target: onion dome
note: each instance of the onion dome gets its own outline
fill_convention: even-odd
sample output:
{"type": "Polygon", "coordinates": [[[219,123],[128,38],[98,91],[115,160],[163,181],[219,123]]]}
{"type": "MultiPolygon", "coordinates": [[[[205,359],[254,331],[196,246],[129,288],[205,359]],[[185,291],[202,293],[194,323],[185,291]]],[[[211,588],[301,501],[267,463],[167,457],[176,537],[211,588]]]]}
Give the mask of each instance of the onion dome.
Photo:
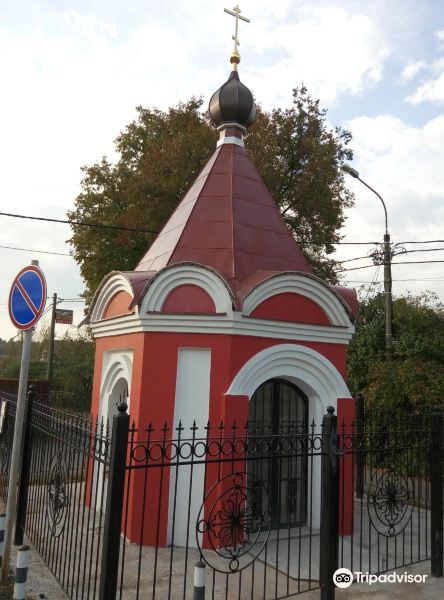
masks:
{"type": "Polygon", "coordinates": [[[211,98],[209,106],[209,112],[212,120],[218,130],[228,127],[240,127],[245,134],[247,129],[254,121],[256,117],[256,109],[252,93],[240,80],[236,67],[231,73],[227,81],[215,92],[211,98]]]}

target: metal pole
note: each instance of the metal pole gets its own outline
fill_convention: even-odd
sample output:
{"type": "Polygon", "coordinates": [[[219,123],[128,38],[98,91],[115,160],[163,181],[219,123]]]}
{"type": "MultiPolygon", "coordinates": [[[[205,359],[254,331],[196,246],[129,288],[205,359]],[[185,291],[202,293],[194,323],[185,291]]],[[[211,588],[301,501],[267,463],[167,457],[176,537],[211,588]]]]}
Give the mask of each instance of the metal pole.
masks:
{"type": "Polygon", "coordinates": [[[431,574],[435,577],[443,577],[443,557],[444,553],[443,548],[443,413],[441,408],[438,407],[433,410],[431,422],[432,428],[432,440],[430,457],[431,507],[431,574]]]}
{"type": "Polygon", "coordinates": [[[380,194],[360,177],[358,171],[346,164],[341,167],[344,172],[357,179],[366,187],[377,196],[383,206],[385,219],[385,231],[383,247],[384,283],[385,305],[385,345],[388,356],[392,343],[392,322],[393,318],[392,303],[392,285],[391,262],[392,257],[391,250],[390,236],[388,230],[388,216],[386,204],[380,194]]]}
{"type": "Polygon", "coordinates": [[[391,261],[391,250],[390,235],[387,231],[384,236],[384,294],[385,316],[385,343],[386,351],[389,352],[392,344],[392,284],[391,261]]]}
{"type": "Polygon", "coordinates": [[[384,294],[385,328],[385,346],[387,353],[390,352],[392,344],[392,316],[393,312],[392,307],[392,295],[391,250],[391,244],[390,235],[388,231],[388,217],[386,205],[381,195],[367,183],[358,176],[357,179],[378,197],[382,204],[384,210],[385,220],[385,230],[383,248],[384,281],[384,294]]]}
{"type": "Polygon", "coordinates": [[[118,406],[118,414],[113,417],[111,440],[110,473],[107,489],[105,518],[103,538],[99,596],[99,600],[115,600],[117,592],[117,586],[122,518],[125,487],[126,463],[129,428],[129,417],[126,404],[122,402],[118,406]]]}
{"type": "Polygon", "coordinates": [[[1,566],[3,557],[4,541],[4,536],[5,520],[6,516],[5,513],[1,513],[0,516],[0,568],[1,566]]]}
{"type": "Polygon", "coordinates": [[[54,347],[55,332],[56,316],[57,293],[53,293],[53,297],[52,312],[50,332],[49,342],[48,363],[47,370],[48,388],[48,392],[50,391],[53,375],[53,369],[54,347]]]}
{"type": "Polygon", "coordinates": [[[332,577],[338,566],[339,534],[338,528],[339,520],[339,467],[337,433],[337,418],[334,414],[334,406],[327,406],[327,415],[323,416],[322,437],[321,480],[321,513],[320,536],[320,564],[319,569],[321,589],[320,600],[335,600],[335,585],[332,577]]]}
{"type": "Polygon", "coordinates": [[[364,399],[362,395],[358,395],[356,399],[356,417],[357,449],[355,450],[356,462],[356,498],[363,498],[364,490],[364,416],[364,399]]]}
{"type": "Polygon", "coordinates": [[[8,576],[10,555],[12,538],[13,522],[16,514],[17,502],[17,487],[21,458],[23,427],[29,366],[33,328],[24,331],[23,338],[22,354],[20,376],[17,400],[15,425],[9,477],[8,492],[6,515],[4,551],[1,578],[3,580],[8,576]]]}
{"type": "Polygon", "coordinates": [[[24,435],[23,452],[18,491],[17,510],[14,545],[19,546],[23,544],[26,520],[28,499],[28,494],[31,468],[32,452],[32,429],[31,425],[33,405],[37,397],[36,389],[34,385],[29,386],[27,408],[25,418],[25,426],[24,435]]]}

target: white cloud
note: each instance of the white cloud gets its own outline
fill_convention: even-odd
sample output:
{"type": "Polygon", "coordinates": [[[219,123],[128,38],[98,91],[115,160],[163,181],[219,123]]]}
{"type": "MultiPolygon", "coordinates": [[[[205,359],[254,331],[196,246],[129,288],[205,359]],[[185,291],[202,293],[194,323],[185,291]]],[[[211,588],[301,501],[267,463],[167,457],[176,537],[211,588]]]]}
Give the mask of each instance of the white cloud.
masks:
{"type": "Polygon", "coordinates": [[[421,59],[417,61],[409,62],[403,70],[401,74],[401,78],[403,82],[407,82],[415,78],[418,73],[427,68],[427,63],[421,59]]]}
{"type": "Polygon", "coordinates": [[[246,67],[251,85],[258,97],[264,99],[265,103],[288,103],[288,92],[303,81],[315,96],[330,104],[338,99],[341,94],[359,94],[381,80],[384,64],[390,53],[390,47],[381,30],[368,16],[361,14],[349,14],[343,9],[330,7],[321,9],[305,7],[303,18],[278,24],[271,23],[266,19],[262,19],[255,23],[255,28],[246,32],[246,42],[264,57],[257,69],[246,67]]]}
{"type": "MultiPolygon", "coordinates": [[[[429,121],[423,127],[413,127],[395,117],[385,116],[355,118],[347,124],[353,135],[353,145],[355,149],[355,166],[360,173],[361,178],[381,194],[387,206],[390,232],[394,243],[409,240],[442,239],[442,224],[444,220],[444,144],[444,114],[429,121]]],[[[384,216],[383,209],[377,197],[356,180],[349,178],[348,183],[356,194],[356,205],[350,211],[344,232],[348,240],[381,240],[384,229],[384,216]]],[[[442,265],[438,263],[394,267],[394,279],[442,277],[442,265]]],[[[430,281],[398,282],[393,289],[398,293],[407,288],[417,292],[427,288],[434,289],[442,295],[444,291],[444,282],[430,281]]],[[[444,255],[440,253],[411,254],[396,260],[444,260],[444,255]]],[[[349,272],[346,278],[351,280],[368,280],[374,273],[374,268],[349,272]]],[[[362,255],[355,247],[342,246],[336,255],[343,259],[362,255]]],[[[369,263],[369,259],[354,263],[347,263],[348,267],[369,263]]]]}
{"type": "Polygon", "coordinates": [[[435,35],[440,41],[444,42],[444,29],[436,31],[435,30],[435,35]]]}
{"type": "MultiPolygon", "coordinates": [[[[135,115],[134,107],[139,104],[165,107],[196,94],[204,93],[207,100],[228,74],[233,19],[222,13],[225,2],[166,0],[161,3],[136,3],[131,10],[120,0],[105,3],[25,2],[29,18],[14,22],[5,12],[0,23],[0,78],[3,92],[0,98],[0,150],[2,207],[4,211],[64,218],[79,190],[81,164],[90,164],[105,154],[113,156],[113,140],[135,115]]],[[[358,95],[380,82],[394,39],[402,39],[413,30],[416,17],[412,10],[389,9],[387,1],[367,2],[283,0],[272,4],[264,0],[244,0],[243,12],[253,23],[241,25],[241,77],[267,108],[289,104],[291,89],[304,80],[314,97],[320,97],[325,105],[358,95]]],[[[427,155],[429,144],[440,144],[431,134],[412,131],[400,120],[354,121],[356,153],[372,165],[372,170],[360,169],[379,185],[386,184],[379,176],[411,135],[411,156],[427,155]],[[415,140],[426,148],[415,147],[415,140]]],[[[0,244],[67,252],[68,227],[0,218],[0,244]]],[[[78,268],[70,258],[37,255],[47,275],[49,292],[74,298],[83,288],[78,268]]],[[[0,283],[0,338],[13,334],[5,306],[9,285],[17,271],[35,255],[4,250],[0,283]]],[[[380,209],[371,199],[359,227],[373,235],[380,232],[380,209]]],[[[405,156],[406,168],[413,170],[410,157],[405,156]]],[[[436,191],[435,187],[427,194],[428,203],[436,191]]],[[[350,224],[359,212],[359,206],[350,218],[350,224]]],[[[392,187],[386,188],[391,203],[392,187]]]]}
{"type": "Polygon", "coordinates": [[[419,86],[413,94],[409,95],[406,99],[410,104],[416,105],[425,102],[429,102],[440,103],[444,102],[444,70],[434,79],[430,79],[419,86]]]}
{"type": "MultiPolygon", "coordinates": [[[[402,72],[402,80],[407,81],[415,77],[421,71],[429,71],[434,76],[422,82],[413,93],[406,97],[406,101],[414,105],[426,102],[440,103],[444,102],[444,56],[430,63],[426,63],[422,60],[410,63],[402,72]]],[[[444,42],[444,30],[435,31],[435,36],[444,42]]]]}

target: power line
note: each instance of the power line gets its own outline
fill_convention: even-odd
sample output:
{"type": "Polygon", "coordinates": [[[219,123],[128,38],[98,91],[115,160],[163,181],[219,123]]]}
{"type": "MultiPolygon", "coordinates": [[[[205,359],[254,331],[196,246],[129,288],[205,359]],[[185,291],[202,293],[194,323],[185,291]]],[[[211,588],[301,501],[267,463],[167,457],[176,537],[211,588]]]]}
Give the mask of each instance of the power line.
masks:
{"type": "Polygon", "coordinates": [[[32,253],[37,253],[55,255],[63,256],[67,256],[73,258],[71,254],[52,251],[48,251],[38,250],[28,248],[14,247],[4,245],[0,245],[0,248],[5,249],[20,251],[26,251],[32,253]]]}
{"type": "MultiPolygon", "coordinates": [[[[437,277],[435,278],[412,278],[392,279],[393,282],[413,282],[434,281],[444,281],[444,277],[437,277]]],[[[345,283],[355,283],[370,284],[381,285],[384,281],[379,281],[375,282],[373,281],[353,280],[347,279],[345,283]]]]}
{"type": "Polygon", "coordinates": [[[40,217],[25,215],[10,213],[0,212],[0,216],[30,220],[42,221],[80,226],[84,227],[99,228],[128,231],[146,233],[157,234],[159,231],[147,230],[149,229],[134,228],[116,225],[112,225],[94,222],[85,222],[70,220],[66,220],[43,217],[40,217]]]}
{"type": "MultiPolygon", "coordinates": [[[[148,229],[127,227],[122,225],[114,225],[96,222],[86,222],[71,220],[56,219],[52,218],[26,215],[12,213],[0,212],[0,216],[23,219],[72,225],[95,228],[108,229],[144,233],[157,234],[160,232],[148,229]]],[[[382,242],[374,241],[370,241],[366,242],[360,241],[328,241],[327,244],[336,245],[378,245],[382,242]]],[[[403,241],[398,243],[405,244],[416,244],[439,243],[444,243],[444,239],[438,240],[410,241],[403,241]]],[[[302,240],[297,243],[303,245],[313,243],[309,240],[302,240]]]]}
{"type": "Polygon", "coordinates": [[[444,243],[444,240],[442,239],[438,239],[440,240],[433,240],[415,241],[405,241],[399,243],[406,244],[418,244],[437,243],[444,243]]]}
{"type": "MultiPolygon", "coordinates": [[[[417,249],[405,250],[402,254],[417,252],[428,252],[443,251],[444,249],[444,248],[426,248],[424,249],[417,249]]],[[[349,262],[371,258],[371,255],[365,255],[367,256],[362,256],[344,260],[337,260],[337,262],[341,263],[341,264],[349,262]]]]}
{"type": "MultiPolygon", "coordinates": [[[[430,260],[426,261],[412,261],[394,262],[390,263],[393,265],[397,265],[420,264],[443,263],[444,263],[444,260],[430,260]]],[[[374,266],[373,264],[369,265],[365,265],[357,267],[348,268],[339,270],[339,272],[345,272],[363,269],[368,268],[370,268],[374,266]]]]}

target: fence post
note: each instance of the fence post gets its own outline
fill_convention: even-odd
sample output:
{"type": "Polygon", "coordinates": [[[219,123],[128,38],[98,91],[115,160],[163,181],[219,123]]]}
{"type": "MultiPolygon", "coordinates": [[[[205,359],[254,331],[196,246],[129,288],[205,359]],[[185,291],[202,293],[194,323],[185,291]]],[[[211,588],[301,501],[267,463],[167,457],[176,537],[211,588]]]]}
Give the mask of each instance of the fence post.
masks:
{"type": "Polygon", "coordinates": [[[118,414],[113,417],[109,473],[110,473],[107,487],[106,506],[102,551],[99,600],[115,600],[117,591],[118,567],[119,560],[121,528],[123,508],[128,438],[129,426],[129,416],[127,412],[128,405],[122,402],[118,406],[118,414]]]}
{"type": "Polygon", "coordinates": [[[364,400],[361,394],[356,397],[356,429],[358,445],[356,456],[356,498],[363,498],[364,486],[364,412],[364,400]]]}
{"type": "Polygon", "coordinates": [[[4,542],[5,524],[6,517],[5,513],[1,513],[0,516],[0,566],[1,568],[3,557],[4,542]]]}
{"type": "Polygon", "coordinates": [[[27,545],[23,545],[18,548],[16,567],[16,572],[13,596],[13,600],[25,600],[26,598],[27,580],[30,557],[30,547],[27,545]]]}
{"type": "Polygon", "coordinates": [[[322,435],[322,457],[321,480],[321,513],[320,536],[320,568],[321,600],[335,600],[335,585],[333,581],[333,575],[338,567],[338,555],[339,537],[338,533],[339,517],[339,468],[337,434],[337,418],[334,414],[335,407],[327,406],[327,414],[323,416],[322,435]]]}
{"type": "Polygon", "coordinates": [[[27,396],[27,409],[25,414],[24,433],[24,439],[21,468],[19,478],[16,520],[16,524],[14,542],[15,546],[21,546],[23,542],[26,520],[28,494],[30,478],[32,455],[32,429],[31,425],[33,404],[37,397],[36,387],[30,384],[27,396]]]}
{"type": "Polygon", "coordinates": [[[432,556],[431,563],[431,574],[436,577],[443,577],[443,413],[441,408],[438,407],[433,409],[431,421],[432,425],[432,440],[430,456],[431,462],[430,466],[431,484],[431,552],[432,556]]]}
{"type": "Polygon", "coordinates": [[[203,560],[199,560],[199,561],[195,563],[194,580],[194,589],[193,600],[205,600],[205,571],[206,565],[203,560]]]}

